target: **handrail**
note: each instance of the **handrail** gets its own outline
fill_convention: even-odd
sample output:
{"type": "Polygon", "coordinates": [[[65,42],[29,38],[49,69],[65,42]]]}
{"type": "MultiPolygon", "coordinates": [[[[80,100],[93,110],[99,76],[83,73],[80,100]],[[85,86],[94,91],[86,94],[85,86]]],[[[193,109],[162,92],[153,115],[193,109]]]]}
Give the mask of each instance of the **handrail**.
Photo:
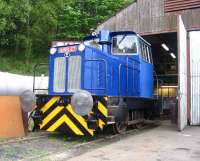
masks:
{"type": "Polygon", "coordinates": [[[40,66],[48,66],[48,63],[39,63],[35,65],[33,71],[34,69],[33,74],[33,92],[34,94],[36,90],[38,91],[41,90],[48,90],[48,89],[35,89],[35,81],[36,73],[36,69],[40,66]]]}
{"type": "MultiPolygon", "coordinates": [[[[158,80],[159,82],[158,77],[158,76],[155,70],[153,71],[155,78],[156,76],[156,83],[157,89],[158,91],[159,84],[158,80]]],[[[157,93],[157,100],[159,96],[158,95],[157,93]]]]}

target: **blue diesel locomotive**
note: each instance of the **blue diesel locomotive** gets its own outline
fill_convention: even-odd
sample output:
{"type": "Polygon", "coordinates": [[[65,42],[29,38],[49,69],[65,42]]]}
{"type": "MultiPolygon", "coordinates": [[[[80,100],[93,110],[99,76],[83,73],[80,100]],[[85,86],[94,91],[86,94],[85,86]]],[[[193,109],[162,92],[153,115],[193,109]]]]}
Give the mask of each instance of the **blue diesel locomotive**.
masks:
{"type": "Polygon", "coordinates": [[[121,133],[125,131],[126,127],[131,124],[136,124],[149,117],[149,115],[154,110],[153,87],[153,65],[151,49],[151,45],[134,32],[127,31],[119,32],[100,31],[98,34],[93,34],[84,38],[81,44],[63,46],[55,47],[50,49],[49,71],[49,82],[48,95],[37,95],[37,109],[31,114],[36,124],[40,129],[50,131],[61,131],[67,134],[93,136],[98,129],[104,129],[105,126],[110,125],[113,127],[113,131],[117,133],[121,133]]]}

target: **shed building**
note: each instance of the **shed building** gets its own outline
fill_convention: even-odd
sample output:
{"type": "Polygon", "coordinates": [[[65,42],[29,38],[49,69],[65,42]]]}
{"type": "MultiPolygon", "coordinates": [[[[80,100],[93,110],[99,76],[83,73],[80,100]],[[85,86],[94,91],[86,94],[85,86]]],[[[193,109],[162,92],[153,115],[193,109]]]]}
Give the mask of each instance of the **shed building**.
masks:
{"type": "Polygon", "coordinates": [[[107,29],[111,31],[123,31],[128,30],[137,32],[152,45],[153,58],[155,67],[155,71],[159,81],[159,88],[156,89],[156,93],[163,98],[168,99],[178,98],[178,124],[179,130],[183,130],[186,125],[200,125],[200,0],[137,0],[126,8],[125,8],[109,19],[98,26],[97,30],[107,29]]]}

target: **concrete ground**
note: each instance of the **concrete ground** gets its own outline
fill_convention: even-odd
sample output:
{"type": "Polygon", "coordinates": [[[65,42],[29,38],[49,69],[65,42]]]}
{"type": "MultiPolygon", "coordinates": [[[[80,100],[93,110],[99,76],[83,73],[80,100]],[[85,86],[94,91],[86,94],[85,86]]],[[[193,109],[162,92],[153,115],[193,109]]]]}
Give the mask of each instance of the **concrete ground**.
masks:
{"type": "Polygon", "coordinates": [[[113,143],[107,144],[103,146],[87,151],[87,150],[79,156],[75,155],[76,156],[68,160],[73,161],[200,161],[200,127],[188,127],[182,132],[178,132],[175,127],[166,122],[164,122],[161,126],[138,134],[137,135],[133,135],[121,140],[119,140],[113,143]]]}

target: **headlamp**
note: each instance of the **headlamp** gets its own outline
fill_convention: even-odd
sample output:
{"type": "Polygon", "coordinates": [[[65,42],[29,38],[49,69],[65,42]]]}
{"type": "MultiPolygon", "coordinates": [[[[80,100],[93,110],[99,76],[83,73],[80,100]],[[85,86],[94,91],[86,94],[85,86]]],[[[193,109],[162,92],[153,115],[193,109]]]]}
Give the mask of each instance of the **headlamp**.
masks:
{"type": "Polygon", "coordinates": [[[91,113],[93,106],[93,100],[92,95],[87,91],[81,90],[76,92],[75,92],[72,97],[71,102],[73,108],[76,113],[82,116],[88,115],[90,111],[91,113]]]}
{"type": "Polygon", "coordinates": [[[80,44],[78,47],[78,49],[81,53],[82,52],[85,50],[85,45],[84,44],[80,44]]]}
{"type": "Polygon", "coordinates": [[[57,49],[55,48],[51,48],[50,50],[50,54],[53,55],[56,53],[57,49]]]}

